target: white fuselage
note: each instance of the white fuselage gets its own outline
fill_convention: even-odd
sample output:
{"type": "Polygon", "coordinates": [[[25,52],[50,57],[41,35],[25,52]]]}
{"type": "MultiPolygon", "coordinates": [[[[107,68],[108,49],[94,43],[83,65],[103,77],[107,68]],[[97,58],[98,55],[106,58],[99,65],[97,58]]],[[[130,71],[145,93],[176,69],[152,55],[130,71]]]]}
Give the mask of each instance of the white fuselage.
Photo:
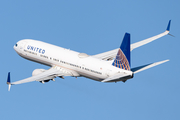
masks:
{"type": "Polygon", "coordinates": [[[128,74],[132,71],[129,71],[112,66],[112,61],[106,61],[99,59],[95,58],[84,53],[81,53],[77,52],[67,49],[50,44],[43,42],[34,40],[26,39],[18,42],[14,47],[15,51],[21,56],[26,59],[40,63],[51,67],[55,66],[69,70],[72,74],[72,76],[76,77],[83,76],[94,80],[101,81],[109,77],[120,73],[124,74],[128,74]]]}

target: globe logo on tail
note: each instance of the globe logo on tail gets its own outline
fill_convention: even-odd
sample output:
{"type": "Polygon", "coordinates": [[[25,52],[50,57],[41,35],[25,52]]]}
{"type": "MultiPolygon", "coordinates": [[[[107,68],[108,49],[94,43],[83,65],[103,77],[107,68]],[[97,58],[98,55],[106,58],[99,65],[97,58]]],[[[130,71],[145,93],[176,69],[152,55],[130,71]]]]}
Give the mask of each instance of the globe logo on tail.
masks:
{"type": "Polygon", "coordinates": [[[126,57],[122,51],[123,50],[119,49],[117,55],[116,54],[116,59],[114,61],[112,65],[114,66],[125,70],[129,70],[130,72],[130,66],[128,61],[126,57]]]}

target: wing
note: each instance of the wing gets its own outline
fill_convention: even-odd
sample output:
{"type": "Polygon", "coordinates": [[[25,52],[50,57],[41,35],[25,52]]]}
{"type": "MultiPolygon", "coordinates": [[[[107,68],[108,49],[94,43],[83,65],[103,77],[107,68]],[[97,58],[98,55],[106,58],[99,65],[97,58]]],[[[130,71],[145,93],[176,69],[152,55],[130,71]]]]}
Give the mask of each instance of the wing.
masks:
{"type": "MultiPolygon", "coordinates": [[[[131,44],[131,51],[134,49],[146,44],[151,42],[168,34],[169,34],[171,20],[170,19],[166,30],[166,31],[162,33],[157,35],[143,40],[135,43],[131,44]]],[[[118,50],[118,48],[107,52],[106,52],[95,55],[93,55],[93,57],[104,60],[111,60],[115,58],[118,50]]]]}
{"type": "Polygon", "coordinates": [[[10,91],[10,86],[13,85],[19,84],[26,83],[34,81],[39,81],[50,80],[56,78],[58,76],[74,76],[74,75],[73,71],[66,70],[66,69],[54,66],[55,67],[50,68],[50,69],[45,71],[45,72],[39,74],[25,79],[14,82],[11,83],[10,78],[10,72],[8,73],[7,84],[9,85],[9,89],[10,91]]]}
{"type": "Polygon", "coordinates": [[[157,35],[144,40],[131,44],[131,51],[134,49],[144,45],[153,41],[168,34],[170,32],[166,30],[166,31],[162,33],[157,35]]]}

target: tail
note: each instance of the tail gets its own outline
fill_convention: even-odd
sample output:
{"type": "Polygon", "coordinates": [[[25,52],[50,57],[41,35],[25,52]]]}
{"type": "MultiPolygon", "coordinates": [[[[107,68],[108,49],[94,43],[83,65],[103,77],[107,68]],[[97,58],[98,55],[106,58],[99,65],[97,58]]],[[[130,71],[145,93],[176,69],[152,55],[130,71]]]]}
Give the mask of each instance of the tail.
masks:
{"type": "Polygon", "coordinates": [[[126,70],[129,70],[130,72],[130,35],[129,33],[125,33],[122,43],[119,49],[115,59],[112,65],[119,68],[126,70]]]}

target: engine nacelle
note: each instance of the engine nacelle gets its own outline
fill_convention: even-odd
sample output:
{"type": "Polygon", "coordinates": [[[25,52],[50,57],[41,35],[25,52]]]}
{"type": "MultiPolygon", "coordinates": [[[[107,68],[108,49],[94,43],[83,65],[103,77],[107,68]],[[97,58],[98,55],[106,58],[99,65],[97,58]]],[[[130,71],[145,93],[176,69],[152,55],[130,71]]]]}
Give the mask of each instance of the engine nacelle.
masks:
{"type": "MultiPolygon", "coordinates": [[[[48,70],[42,69],[36,69],[32,72],[32,76],[35,76],[44,72],[48,70]]],[[[49,82],[51,80],[55,81],[53,77],[52,79],[50,79],[39,81],[40,82],[44,84],[45,82],[49,82]]]]}
{"type": "Polygon", "coordinates": [[[32,72],[32,76],[35,76],[46,71],[45,69],[36,69],[32,72]]]}

